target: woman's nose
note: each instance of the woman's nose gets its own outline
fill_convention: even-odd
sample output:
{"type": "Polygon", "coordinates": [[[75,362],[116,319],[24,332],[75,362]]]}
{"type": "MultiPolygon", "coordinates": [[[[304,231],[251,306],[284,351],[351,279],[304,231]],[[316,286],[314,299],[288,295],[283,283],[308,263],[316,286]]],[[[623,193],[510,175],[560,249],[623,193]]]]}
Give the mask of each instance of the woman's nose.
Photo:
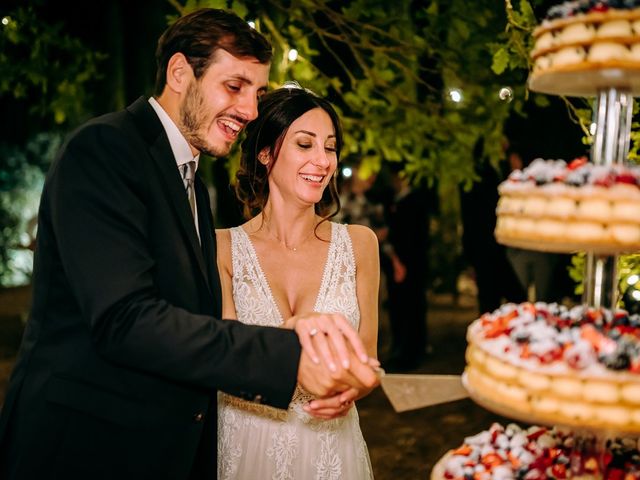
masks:
{"type": "Polygon", "coordinates": [[[330,164],[330,159],[329,155],[325,150],[324,148],[320,148],[318,153],[315,155],[313,160],[312,161],[313,164],[319,167],[325,168],[329,166],[330,164]]]}

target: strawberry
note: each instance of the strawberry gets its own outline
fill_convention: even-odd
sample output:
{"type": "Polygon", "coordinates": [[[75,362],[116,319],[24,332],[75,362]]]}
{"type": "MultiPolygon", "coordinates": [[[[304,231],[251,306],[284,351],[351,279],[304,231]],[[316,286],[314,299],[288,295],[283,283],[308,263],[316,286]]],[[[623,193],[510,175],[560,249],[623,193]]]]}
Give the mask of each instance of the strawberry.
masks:
{"type": "Polygon", "coordinates": [[[606,476],[606,480],[623,480],[625,476],[625,472],[623,469],[617,468],[612,468],[607,472],[606,476]]]}
{"type": "Polygon", "coordinates": [[[472,449],[468,445],[464,444],[463,445],[455,450],[451,451],[453,455],[458,455],[467,456],[471,453],[472,449]]]}
{"type": "Polygon", "coordinates": [[[548,432],[546,428],[541,427],[537,430],[527,435],[527,440],[532,441],[536,440],[545,433],[548,432]]]}
{"type": "Polygon", "coordinates": [[[481,463],[488,469],[493,468],[504,463],[504,459],[501,458],[498,454],[494,453],[490,453],[482,456],[481,459],[481,463]]]}
{"type": "Polygon", "coordinates": [[[616,174],[615,181],[617,183],[621,183],[635,185],[637,184],[637,180],[632,174],[628,173],[621,173],[617,175],[616,174]]]}
{"type": "Polygon", "coordinates": [[[551,466],[551,473],[553,477],[554,478],[559,479],[563,479],[567,478],[567,468],[565,464],[556,464],[551,466]]]}
{"type": "Polygon", "coordinates": [[[575,159],[569,163],[568,168],[570,170],[575,170],[584,165],[588,162],[588,160],[586,156],[582,156],[575,159]]]}

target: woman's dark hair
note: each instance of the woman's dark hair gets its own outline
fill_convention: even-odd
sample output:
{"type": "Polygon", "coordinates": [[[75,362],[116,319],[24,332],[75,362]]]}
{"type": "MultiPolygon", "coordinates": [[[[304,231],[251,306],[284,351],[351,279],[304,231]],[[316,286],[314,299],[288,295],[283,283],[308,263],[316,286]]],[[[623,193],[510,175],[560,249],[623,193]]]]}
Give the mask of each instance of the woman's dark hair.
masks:
{"type": "MultiPolygon", "coordinates": [[[[323,109],[330,117],[334,128],[336,139],[336,155],[339,160],[343,142],[342,127],[337,113],[328,101],[302,88],[285,88],[275,89],[263,96],[258,105],[258,118],[248,125],[245,139],[242,144],[242,153],[240,167],[236,175],[236,195],[243,205],[243,212],[246,218],[250,218],[263,210],[269,195],[268,176],[278,157],[282,143],[290,125],[296,120],[310,110],[317,108],[323,109]],[[258,155],[265,149],[269,153],[271,161],[265,166],[258,159],[258,155]]],[[[340,209],[336,180],[334,175],[320,202],[315,206],[316,212],[326,220],[334,216],[340,209]]]]}
{"type": "Polygon", "coordinates": [[[200,78],[214,59],[217,49],[223,49],[237,58],[253,57],[263,64],[270,63],[272,56],[272,47],[267,39],[234,13],[224,10],[209,8],[203,8],[179,18],[163,33],[158,42],[156,53],[157,71],[156,75],[155,94],[160,95],[165,87],[168,62],[172,56],[178,52],[184,54],[193,70],[196,79],[200,78]]]}

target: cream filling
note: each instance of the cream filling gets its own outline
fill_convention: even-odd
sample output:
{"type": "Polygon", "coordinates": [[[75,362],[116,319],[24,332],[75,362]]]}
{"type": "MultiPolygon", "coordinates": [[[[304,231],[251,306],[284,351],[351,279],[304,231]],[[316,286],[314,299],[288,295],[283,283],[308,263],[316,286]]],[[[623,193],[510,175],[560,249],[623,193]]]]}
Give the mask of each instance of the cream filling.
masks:
{"type": "Polygon", "coordinates": [[[611,42],[600,42],[592,45],[589,50],[588,60],[592,62],[602,62],[610,60],[624,60],[628,58],[629,54],[629,49],[624,45],[611,42]]]}
{"type": "Polygon", "coordinates": [[[622,37],[627,37],[632,35],[632,28],[631,23],[627,20],[621,19],[616,20],[612,20],[602,23],[598,28],[595,35],[599,38],[622,37]]]}
{"type": "Polygon", "coordinates": [[[621,244],[628,245],[636,245],[640,244],[640,225],[617,224],[610,226],[609,230],[612,236],[615,241],[621,244]]]}
{"type": "Polygon", "coordinates": [[[564,47],[553,55],[553,59],[552,61],[554,66],[565,66],[583,62],[585,60],[586,54],[585,49],[580,46],[564,47]]]}
{"type": "Polygon", "coordinates": [[[577,23],[569,25],[562,30],[558,37],[561,42],[566,44],[578,42],[586,42],[592,40],[596,34],[596,30],[593,24],[577,23]]]}

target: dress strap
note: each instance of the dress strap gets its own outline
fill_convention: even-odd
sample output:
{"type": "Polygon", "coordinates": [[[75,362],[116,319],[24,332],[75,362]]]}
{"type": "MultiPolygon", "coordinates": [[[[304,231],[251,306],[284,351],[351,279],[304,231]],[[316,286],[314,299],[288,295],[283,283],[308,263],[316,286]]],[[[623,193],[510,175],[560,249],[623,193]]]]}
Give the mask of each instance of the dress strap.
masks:
{"type": "Polygon", "coordinates": [[[347,225],[343,224],[332,223],[332,235],[325,273],[322,282],[316,305],[315,311],[322,312],[342,312],[357,330],[359,323],[360,317],[356,294],[356,268],[351,239],[347,225]]]}

